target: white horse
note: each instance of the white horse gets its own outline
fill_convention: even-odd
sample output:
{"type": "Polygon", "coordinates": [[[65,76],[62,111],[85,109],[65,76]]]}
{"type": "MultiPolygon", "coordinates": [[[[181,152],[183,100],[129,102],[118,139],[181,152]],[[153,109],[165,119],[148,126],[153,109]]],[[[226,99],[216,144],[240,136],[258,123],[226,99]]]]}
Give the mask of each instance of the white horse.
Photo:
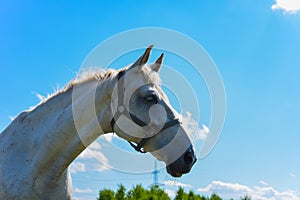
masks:
{"type": "Polygon", "coordinates": [[[128,141],[139,152],[148,152],[158,159],[166,163],[167,172],[174,177],[179,177],[183,174],[189,172],[196,161],[196,158],[190,138],[184,129],[178,115],[169,102],[159,85],[159,78],[158,74],[163,58],[163,53],[153,65],[146,65],[153,46],[149,46],[141,57],[133,64],[120,70],[110,70],[104,73],[95,72],[83,77],[75,79],[69,83],[66,87],[31,110],[20,113],[16,118],[0,135],[0,199],[72,199],[72,188],[71,179],[68,167],[79,154],[102,134],[114,132],[120,137],[128,141]]]}

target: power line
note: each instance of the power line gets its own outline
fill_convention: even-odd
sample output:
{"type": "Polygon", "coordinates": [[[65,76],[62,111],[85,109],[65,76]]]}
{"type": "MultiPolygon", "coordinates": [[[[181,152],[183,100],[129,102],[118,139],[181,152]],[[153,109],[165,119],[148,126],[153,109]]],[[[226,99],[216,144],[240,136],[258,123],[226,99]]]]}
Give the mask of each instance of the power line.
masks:
{"type": "Polygon", "coordinates": [[[159,171],[157,169],[157,162],[155,159],[154,166],[154,171],[152,172],[153,176],[153,183],[154,185],[158,185],[158,179],[159,171]]]}
{"type": "Polygon", "coordinates": [[[157,162],[155,159],[154,164],[154,170],[152,171],[153,179],[153,184],[150,186],[162,186],[165,184],[159,183],[159,174],[160,172],[157,167],[157,162]]]}

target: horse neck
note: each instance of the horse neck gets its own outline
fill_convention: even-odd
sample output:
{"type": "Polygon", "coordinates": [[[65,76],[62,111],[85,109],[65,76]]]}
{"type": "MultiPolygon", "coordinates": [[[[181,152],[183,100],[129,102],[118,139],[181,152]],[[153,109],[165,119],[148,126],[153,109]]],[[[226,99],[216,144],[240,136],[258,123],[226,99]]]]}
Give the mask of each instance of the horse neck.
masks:
{"type": "Polygon", "coordinates": [[[110,99],[113,87],[113,83],[114,79],[110,79],[100,82],[94,80],[74,85],[68,90],[53,97],[29,113],[27,118],[31,116],[30,122],[32,125],[32,132],[38,133],[37,137],[32,139],[32,143],[39,144],[39,149],[34,160],[34,166],[39,166],[40,171],[37,170],[37,177],[41,174],[46,174],[59,179],[63,174],[71,162],[90,144],[100,135],[112,131],[109,123],[111,118],[110,105],[110,99]]]}

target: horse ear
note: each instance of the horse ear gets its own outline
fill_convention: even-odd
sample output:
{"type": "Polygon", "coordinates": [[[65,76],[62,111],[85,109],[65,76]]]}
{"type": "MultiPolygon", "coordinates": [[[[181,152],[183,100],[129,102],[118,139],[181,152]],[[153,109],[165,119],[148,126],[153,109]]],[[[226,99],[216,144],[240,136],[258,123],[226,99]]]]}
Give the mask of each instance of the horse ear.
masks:
{"type": "Polygon", "coordinates": [[[160,69],[162,65],[162,62],[164,57],[164,53],[162,53],[159,58],[155,61],[155,63],[150,65],[150,67],[153,71],[158,72],[160,69]]]}
{"type": "Polygon", "coordinates": [[[154,45],[150,45],[150,47],[149,45],[145,51],[142,56],[140,56],[138,60],[133,64],[131,65],[129,69],[134,69],[132,68],[138,67],[140,69],[146,64],[148,60],[152,49],[154,45]]]}

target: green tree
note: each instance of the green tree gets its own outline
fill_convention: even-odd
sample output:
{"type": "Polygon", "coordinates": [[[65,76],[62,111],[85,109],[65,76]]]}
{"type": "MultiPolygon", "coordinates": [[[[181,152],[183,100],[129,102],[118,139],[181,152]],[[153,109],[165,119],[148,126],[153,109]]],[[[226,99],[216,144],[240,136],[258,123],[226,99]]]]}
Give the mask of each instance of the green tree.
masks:
{"type": "Polygon", "coordinates": [[[197,198],[197,194],[196,196],[195,193],[193,191],[189,191],[188,196],[188,200],[198,200],[197,198]]]}
{"type": "MultiPolygon", "coordinates": [[[[158,186],[156,185],[152,186],[150,189],[146,189],[141,185],[137,185],[131,189],[127,192],[126,193],[126,189],[121,183],[118,187],[117,191],[115,192],[111,190],[107,189],[100,190],[98,199],[96,200],[171,200],[169,196],[165,193],[165,191],[158,186]]],[[[182,187],[179,187],[175,197],[174,200],[222,200],[222,198],[218,196],[218,195],[214,193],[209,197],[202,196],[198,194],[195,194],[191,189],[187,194],[182,187]]],[[[247,195],[240,198],[242,200],[251,200],[251,198],[247,195]]]]}
{"type": "Polygon", "coordinates": [[[175,200],[188,200],[188,195],[185,193],[183,188],[181,187],[179,187],[179,188],[174,199],[175,200]]]}
{"type": "Polygon", "coordinates": [[[239,199],[244,200],[251,200],[251,197],[247,195],[244,196],[239,199]]]}
{"type": "Polygon", "coordinates": [[[218,195],[214,193],[214,194],[211,195],[210,200],[222,200],[222,198],[218,196],[218,195]]]}
{"type": "Polygon", "coordinates": [[[104,189],[100,191],[99,194],[99,198],[96,199],[98,200],[115,200],[114,196],[114,192],[112,190],[106,189],[104,189]]]}
{"type": "Polygon", "coordinates": [[[120,184],[118,189],[115,194],[115,200],[126,200],[126,188],[121,184],[120,184]]]}
{"type": "Polygon", "coordinates": [[[188,200],[207,200],[207,198],[206,197],[195,194],[191,189],[188,194],[188,200]]]}
{"type": "Polygon", "coordinates": [[[149,200],[170,200],[170,197],[163,191],[165,190],[160,189],[158,185],[155,185],[151,187],[149,196],[149,200]]]}
{"type": "Polygon", "coordinates": [[[128,191],[127,196],[129,200],[148,200],[149,198],[149,191],[145,190],[141,185],[136,185],[134,188],[128,191]]]}

